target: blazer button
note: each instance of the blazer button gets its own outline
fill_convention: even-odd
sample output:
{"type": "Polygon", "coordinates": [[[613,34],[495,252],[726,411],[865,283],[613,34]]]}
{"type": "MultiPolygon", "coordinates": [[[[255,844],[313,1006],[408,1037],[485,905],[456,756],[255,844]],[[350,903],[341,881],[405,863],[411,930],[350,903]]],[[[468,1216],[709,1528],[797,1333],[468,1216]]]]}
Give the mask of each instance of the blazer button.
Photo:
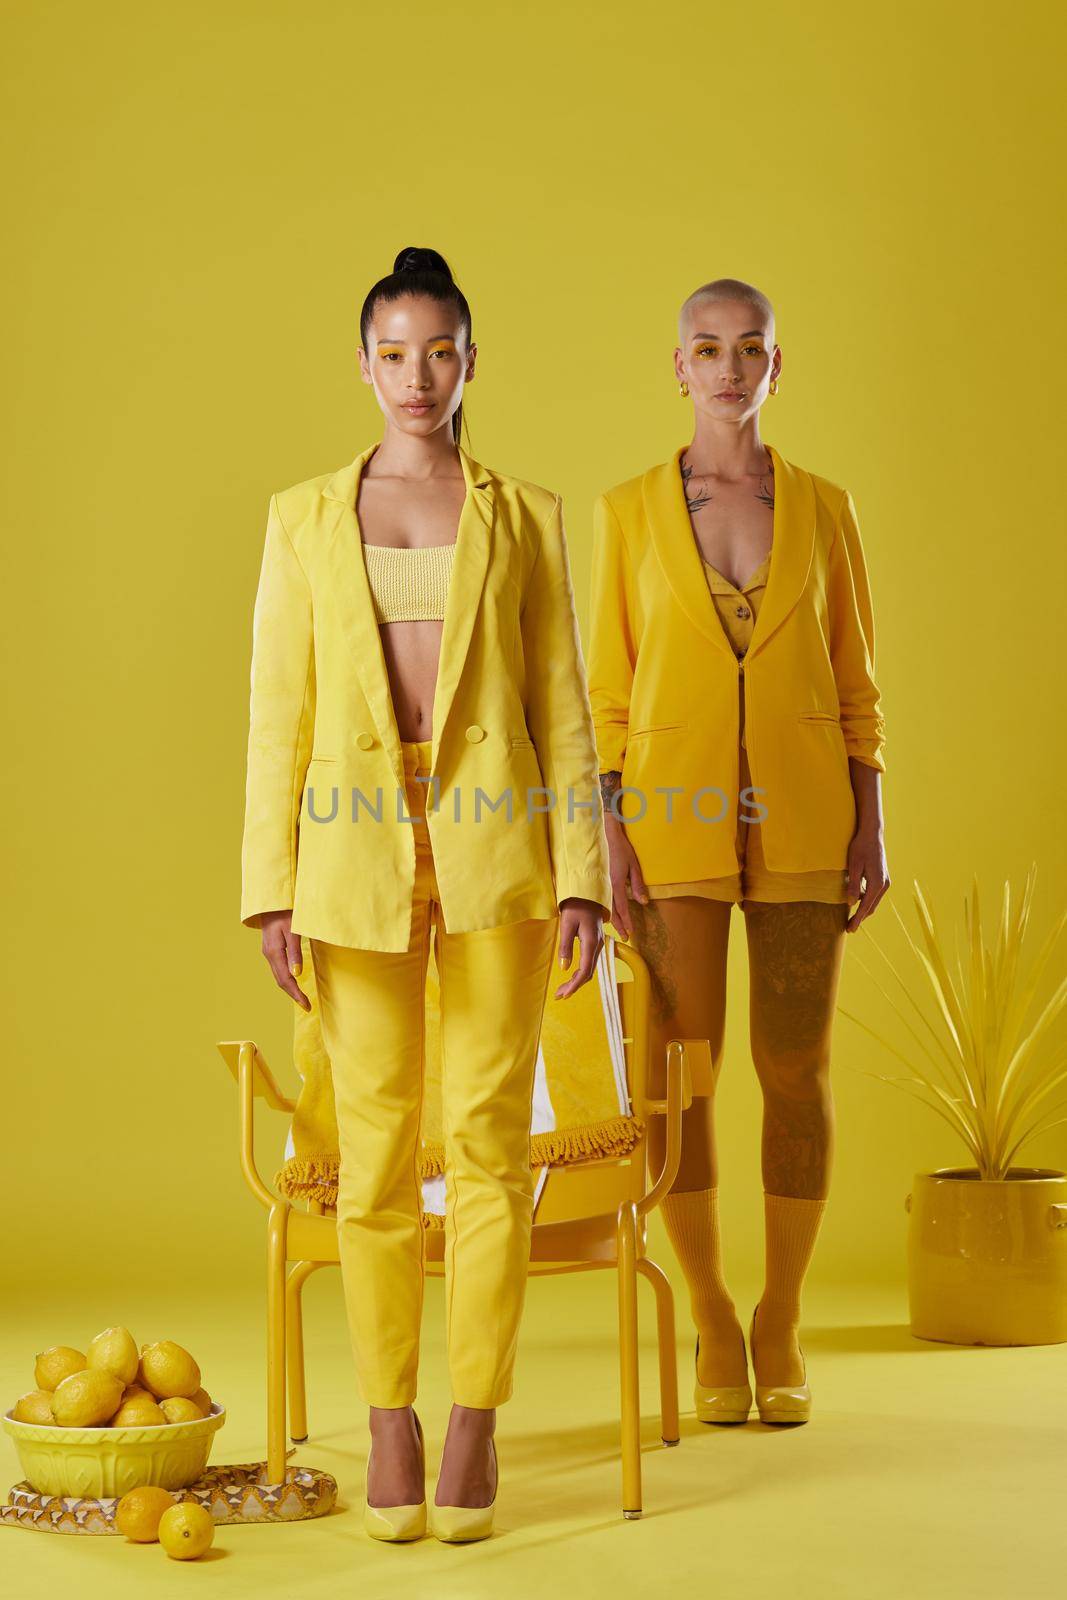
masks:
{"type": "Polygon", "coordinates": [[[358,747],[364,750],[368,750],[372,748],[375,742],[373,736],[368,732],[365,731],[358,734],[356,740],[358,747]]]}
{"type": "Polygon", "coordinates": [[[475,743],[481,741],[485,736],[485,730],[479,724],[472,724],[466,728],[466,739],[470,742],[475,743]]]}

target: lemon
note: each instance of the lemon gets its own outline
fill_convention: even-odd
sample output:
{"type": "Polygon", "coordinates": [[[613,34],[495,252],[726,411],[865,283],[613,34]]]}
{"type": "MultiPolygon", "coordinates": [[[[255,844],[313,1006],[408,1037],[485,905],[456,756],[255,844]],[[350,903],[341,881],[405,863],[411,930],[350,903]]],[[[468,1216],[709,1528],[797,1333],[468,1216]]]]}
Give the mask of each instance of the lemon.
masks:
{"type": "Polygon", "coordinates": [[[85,1355],[71,1347],[56,1345],[38,1354],[36,1358],[34,1376],[38,1388],[45,1390],[54,1391],[62,1380],[73,1373],[84,1369],[87,1364],[85,1355]]]}
{"type": "Polygon", "coordinates": [[[203,1414],[199,1406],[194,1399],[182,1397],[170,1397],[162,1400],[159,1404],[159,1408],[168,1423],[176,1423],[203,1420],[203,1414]]]}
{"type": "Polygon", "coordinates": [[[138,1427],[164,1425],[168,1420],[152,1395],[139,1395],[127,1401],[122,1401],[110,1420],[112,1427],[138,1427]]]}
{"type": "Polygon", "coordinates": [[[14,1420],[41,1425],[55,1425],[55,1419],[51,1411],[52,1392],[42,1389],[36,1389],[22,1395],[13,1407],[12,1416],[14,1420]]]}
{"type": "Polygon", "coordinates": [[[126,1327],[112,1326],[97,1334],[90,1342],[87,1353],[87,1363],[89,1367],[109,1371],[122,1380],[124,1385],[132,1384],[137,1374],[139,1361],[137,1345],[126,1327]]]}
{"type": "Polygon", "coordinates": [[[199,1406],[203,1416],[209,1416],[211,1412],[212,1400],[207,1390],[201,1387],[191,1398],[199,1406]]]}
{"type": "Polygon", "coordinates": [[[159,1398],[178,1397],[192,1397],[201,1385],[200,1368],[190,1353],[172,1341],[160,1341],[145,1348],[140,1356],[139,1381],[159,1398]]]}
{"type": "Polygon", "coordinates": [[[155,1542],[158,1538],[159,1522],[164,1512],[177,1504],[173,1495],[165,1489],[154,1485],[145,1485],[129,1491],[117,1502],[114,1519],[116,1528],[130,1540],[138,1542],[155,1542]]]}
{"type": "Polygon", "coordinates": [[[56,1423],[62,1426],[97,1426],[107,1423],[120,1404],[124,1386],[121,1381],[111,1373],[97,1368],[86,1368],[63,1379],[52,1395],[51,1406],[56,1423]]]}
{"type": "Polygon", "coordinates": [[[136,1397],[143,1397],[145,1396],[154,1401],[156,1397],[150,1391],[140,1384],[134,1383],[126,1386],[122,1398],[123,1404],[136,1397]]]}
{"type": "Polygon", "coordinates": [[[214,1532],[214,1522],[210,1513],[203,1507],[192,1501],[184,1501],[164,1511],[158,1526],[158,1539],[169,1556],[176,1559],[194,1559],[202,1555],[212,1544],[214,1532]]]}

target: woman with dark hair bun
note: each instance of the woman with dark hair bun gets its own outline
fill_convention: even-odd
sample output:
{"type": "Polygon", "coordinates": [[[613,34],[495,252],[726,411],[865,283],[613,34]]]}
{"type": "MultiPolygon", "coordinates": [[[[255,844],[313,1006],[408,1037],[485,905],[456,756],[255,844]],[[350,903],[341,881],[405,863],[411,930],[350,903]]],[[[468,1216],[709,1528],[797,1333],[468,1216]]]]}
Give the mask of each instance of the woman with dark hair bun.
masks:
{"type": "Polygon", "coordinates": [[[559,494],[481,464],[459,445],[463,395],[476,370],[469,304],[437,251],[408,248],[368,294],[360,317],[359,367],[384,416],[384,435],[345,466],[272,495],[254,620],[241,918],[262,930],[262,949],[278,985],[307,1010],[299,983],[302,934],[309,942],[336,1102],[340,1147],[337,1217],[340,1262],[357,1374],[371,1416],[365,1527],[377,1539],[412,1540],[427,1528],[421,1427],[414,1413],[423,1286],[423,1226],[418,1165],[423,1077],[425,984],[431,931],[440,983],[446,1185],[445,1281],[452,1408],[432,1515],[433,1533],[449,1541],[488,1536],[496,1493],[495,1410],[509,1396],[527,1273],[534,1188],[530,1164],[531,1106],[539,1036],[557,939],[563,969],[579,963],[556,997],[571,995],[594,974],[611,895],[593,732],[559,494]]]}
{"type": "MultiPolygon", "coordinates": [[[[437,251],[427,248],[409,247],[398,253],[391,274],[377,282],[367,294],[360,316],[361,366],[365,383],[373,383],[365,352],[372,346],[375,311],[378,306],[393,303],[404,297],[424,296],[440,305],[454,307],[464,347],[469,353],[469,367],[465,374],[466,383],[473,379],[476,348],[472,343],[472,322],[469,304],[453,278],[447,262],[437,251]]],[[[451,417],[451,429],[454,442],[458,447],[462,428],[463,404],[461,396],[451,417]]]]}

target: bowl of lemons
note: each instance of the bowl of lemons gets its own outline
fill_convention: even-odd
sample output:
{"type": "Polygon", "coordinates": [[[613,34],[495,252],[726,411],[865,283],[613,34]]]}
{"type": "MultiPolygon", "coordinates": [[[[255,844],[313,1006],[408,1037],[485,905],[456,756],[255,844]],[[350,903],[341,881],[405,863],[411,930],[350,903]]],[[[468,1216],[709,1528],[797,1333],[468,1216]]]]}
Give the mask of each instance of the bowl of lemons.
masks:
{"type": "Polygon", "coordinates": [[[117,1497],[146,1484],[172,1490],[187,1487],[205,1471],[213,1435],[225,1422],[225,1410],[202,1388],[200,1367],[188,1350],[168,1339],[138,1347],[127,1327],[113,1326],[96,1335],[84,1351],[58,1344],[36,1355],[34,1385],[3,1416],[4,1429],[14,1439],[25,1479],[40,1494],[84,1498],[117,1497]]]}

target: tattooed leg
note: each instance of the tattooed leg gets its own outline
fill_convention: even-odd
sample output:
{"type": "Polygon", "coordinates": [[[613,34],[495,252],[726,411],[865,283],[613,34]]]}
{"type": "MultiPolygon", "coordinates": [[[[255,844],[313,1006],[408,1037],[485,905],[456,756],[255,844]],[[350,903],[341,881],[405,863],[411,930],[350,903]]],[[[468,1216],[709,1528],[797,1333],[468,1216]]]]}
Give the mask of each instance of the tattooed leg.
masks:
{"type": "Polygon", "coordinates": [[[744,902],[749,951],[751,1048],[764,1099],[762,1155],[764,1190],[774,1194],[820,1199],[828,1193],[833,1147],[833,1107],[829,1073],[832,1024],[849,907],[815,902],[744,902]]]}
{"type": "MultiPolygon", "coordinates": [[[[673,1037],[709,1038],[716,1076],[722,1064],[725,1024],[725,988],[731,904],[703,897],[685,896],[633,904],[633,942],[650,969],[650,1090],[659,1099],[665,1094],[666,1043],[673,1037]]],[[[698,1344],[696,1374],[700,1385],[743,1385],[748,1379],[743,1331],[723,1271],[714,1144],[713,1097],[696,1098],[682,1117],[682,1150],[678,1174],[660,1209],[667,1233],[685,1277],[698,1344]]],[[[665,1152],[665,1119],[656,1116],[649,1124],[650,1162],[654,1173],[661,1168],[665,1152]]]]}
{"type": "MultiPolygon", "coordinates": [[[[666,1044],[672,1037],[709,1038],[716,1077],[722,1065],[725,1033],[726,978],[731,903],[693,896],[630,903],[634,946],[650,968],[650,1093],[660,1099],[666,1092],[666,1044]]],[[[712,1096],[695,1099],[683,1116],[681,1160],[675,1190],[703,1189],[716,1184],[712,1096]]],[[[653,1118],[649,1130],[650,1157],[655,1171],[661,1166],[665,1149],[664,1118],[653,1118]]]]}
{"type": "Polygon", "coordinates": [[[751,1043],[764,1100],[762,1156],[766,1241],[766,1279],[758,1310],[753,1359],[757,1383],[793,1385],[803,1382],[806,1369],[799,1340],[802,1286],[819,1234],[829,1183],[833,1141],[833,1109],[829,1078],[831,1030],[849,907],[811,902],[767,903],[744,901],[749,949],[751,1043]]]}

